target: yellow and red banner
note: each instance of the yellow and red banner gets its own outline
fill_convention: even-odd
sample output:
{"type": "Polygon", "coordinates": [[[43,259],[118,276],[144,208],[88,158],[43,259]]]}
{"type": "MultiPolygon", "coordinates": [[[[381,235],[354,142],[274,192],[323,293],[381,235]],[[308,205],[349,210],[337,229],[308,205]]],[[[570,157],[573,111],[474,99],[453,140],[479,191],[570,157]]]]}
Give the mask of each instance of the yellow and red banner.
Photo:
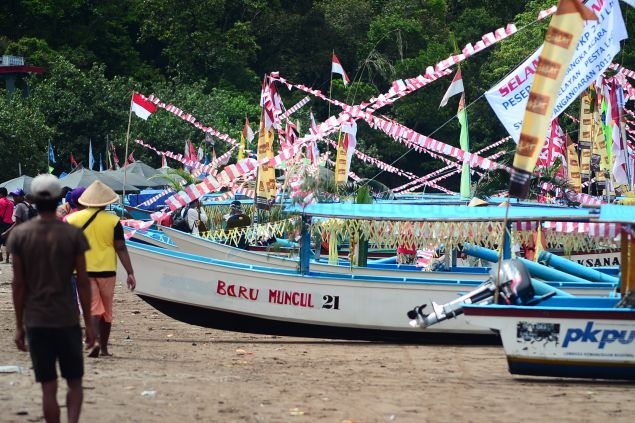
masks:
{"type": "Polygon", "coordinates": [[[567,69],[583,31],[586,20],[596,20],[595,14],[576,0],[559,0],[556,11],[547,30],[543,50],[539,57],[534,80],[529,95],[521,130],[521,134],[513,164],[510,182],[509,195],[518,198],[524,198],[528,197],[530,179],[537,161],[538,156],[545,142],[545,138],[551,121],[556,99],[567,69]]]}

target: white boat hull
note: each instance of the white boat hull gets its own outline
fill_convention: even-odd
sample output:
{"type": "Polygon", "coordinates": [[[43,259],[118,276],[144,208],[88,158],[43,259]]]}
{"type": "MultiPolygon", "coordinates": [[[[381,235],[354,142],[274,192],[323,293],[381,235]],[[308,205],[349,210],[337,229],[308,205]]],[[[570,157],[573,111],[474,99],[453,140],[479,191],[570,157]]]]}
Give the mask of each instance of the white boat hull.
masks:
{"type": "MultiPolygon", "coordinates": [[[[404,341],[413,342],[426,340],[440,334],[469,335],[486,335],[491,333],[488,329],[469,325],[461,318],[446,321],[425,332],[409,326],[406,312],[416,305],[423,303],[450,301],[479,285],[479,281],[463,281],[460,274],[455,274],[453,279],[440,280],[431,275],[424,279],[414,279],[313,273],[303,276],[293,270],[226,262],[128,242],[128,248],[136,273],[138,295],[159,310],[178,320],[202,326],[235,331],[308,337],[404,341]]],[[[579,292],[598,295],[601,290],[587,283],[579,292]]]]}
{"type": "Polygon", "coordinates": [[[635,379],[635,309],[614,308],[618,299],[605,298],[575,298],[571,299],[555,298],[535,307],[511,306],[465,306],[466,321],[471,325],[490,328],[499,332],[508,361],[510,373],[525,375],[609,379],[635,379]]]}

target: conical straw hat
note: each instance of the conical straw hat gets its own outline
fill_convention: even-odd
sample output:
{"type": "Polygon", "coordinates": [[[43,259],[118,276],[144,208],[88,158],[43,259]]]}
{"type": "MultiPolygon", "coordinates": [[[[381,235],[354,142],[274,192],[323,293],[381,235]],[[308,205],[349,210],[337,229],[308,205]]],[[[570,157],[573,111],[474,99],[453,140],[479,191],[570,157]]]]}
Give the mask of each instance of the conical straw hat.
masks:
{"type": "Polygon", "coordinates": [[[510,203],[508,201],[504,201],[500,203],[499,206],[500,207],[505,207],[509,206],[510,203]]]}
{"type": "Polygon", "coordinates": [[[488,202],[476,197],[475,197],[469,202],[468,206],[474,207],[481,206],[487,206],[488,204],[488,202]]]}
{"type": "Polygon", "coordinates": [[[109,187],[100,181],[98,180],[90,185],[78,199],[79,203],[87,207],[102,207],[117,202],[119,198],[117,194],[109,187]]]}

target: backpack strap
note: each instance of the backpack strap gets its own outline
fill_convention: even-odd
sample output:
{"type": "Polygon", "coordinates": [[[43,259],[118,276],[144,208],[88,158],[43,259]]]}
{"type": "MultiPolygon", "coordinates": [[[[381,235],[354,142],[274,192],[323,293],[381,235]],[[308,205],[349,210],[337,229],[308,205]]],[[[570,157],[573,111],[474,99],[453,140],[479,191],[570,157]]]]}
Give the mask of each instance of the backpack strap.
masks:
{"type": "Polygon", "coordinates": [[[188,218],[190,207],[189,205],[183,209],[181,213],[181,217],[184,219],[186,224],[190,231],[191,233],[193,230],[193,225],[191,228],[188,221],[189,220],[188,218]]]}
{"type": "Polygon", "coordinates": [[[89,226],[96,217],[99,212],[103,210],[102,209],[98,209],[97,212],[94,213],[84,224],[81,229],[84,230],[89,226]]]}

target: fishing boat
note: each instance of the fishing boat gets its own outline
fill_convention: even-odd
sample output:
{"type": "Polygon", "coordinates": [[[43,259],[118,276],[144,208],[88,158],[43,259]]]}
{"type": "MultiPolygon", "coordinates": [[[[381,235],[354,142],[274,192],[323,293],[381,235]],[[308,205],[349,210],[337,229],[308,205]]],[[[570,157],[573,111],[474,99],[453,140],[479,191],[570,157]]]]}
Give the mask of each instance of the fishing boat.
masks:
{"type": "Polygon", "coordinates": [[[491,328],[499,331],[507,359],[510,373],[523,375],[630,380],[635,380],[635,294],[635,280],[633,270],[635,264],[632,255],[635,250],[635,238],[632,231],[635,218],[634,207],[607,205],[602,207],[601,219],[621,222],[625,227],[622,231],[622,275],[620,291],[621,296],[617,298],[553,298],[532,307],[491,305],[487,306],[465,306],[465,314],[470,324],[491,328]]]}
{"type": "MultiPolygon", "coordinates": [[[[219,260],[131,242],[127,246],[135,268],[143,269],[137,273],[137,295],[161,312],[183,322],[213,328],[243,332],[306,337],[413,342],[422,342],[452,336],[452,342],[474,337],[495,339],[488,329],[468,326],[463,319],[449,320],[426,331],[404,325],[404,310],[412,305],[414,299],[426,298],[450,301],[483,284],[483,275],[473,279],[471,271],[421,272],[416,278],[324,273],[310,269],[310,260],[301,257],[297,269],[240,263],[236,260],[219,260]]],[[[440,212],[446,224],[480,227],[485,224],[496,226],[495,221],[502,219],[504,210],[486,214],[465,206],[452,206],[434,211],[435,206],[417,205],[393,206],[380,215],[375,205],[355,204],[314,204],[305,208],[302,214],[305,222],[316,216],[365,219],[390,219],[393,225],[400,223],[411,223],[411,228],[438,220],[440,212]]],[[[555,291],[567,296],[563,290],[576,295],[605,295],[615,287],[613,283],[559,282],[558,288],[536,281],[539,292],[546,293],[555,291]]],[[[554,209],[551,216],[544,216],[544,210],[540,208],[540,216],[563,220],[583,220],[591,218],[592,212],[587,209],[554,209]]],[[[510,219],[528,219],[538,211],[527,208],[510,210],[510,219]]],[[[451,239],[440,233],[448,244],[465,241],[467,230],[456,233],[465,235],[451,239]]],[[[303,233],[303,239],[311,238],[308,233],[303,233]]],[[[439,232],[443,225],[436,225],[439,232]]],[[[398,231],[402,236],[408,232],[398,231]]]]}
{"type": "MultiPolygon", "coordinates": [[[[520,375],[623,380],[635,380],[635,282],[632,255],[635,250],[635,239],[632,228],[635,217],[635,207],[603,205],[600,219],[622,222],[622,255],[623,263],[619,295],[596,297],[569,297],[555,296],[547,298],[535,297],[533,293],[507,301],[494,300],[494,289],[473,291],[442,306],[433,302],[430,313],[426,313],[426,306],[421,306],[410,311],[411,325],[426,328],[451,318],[464,314],[467,324],[491,329],[499,333],[507,359],[510,373],[520,375]]],[[[508,275],[497,282],[499,287],[509,284],[527,286],[531,284],[526,270],[516,268],[503,273],[508,275]]]]}

